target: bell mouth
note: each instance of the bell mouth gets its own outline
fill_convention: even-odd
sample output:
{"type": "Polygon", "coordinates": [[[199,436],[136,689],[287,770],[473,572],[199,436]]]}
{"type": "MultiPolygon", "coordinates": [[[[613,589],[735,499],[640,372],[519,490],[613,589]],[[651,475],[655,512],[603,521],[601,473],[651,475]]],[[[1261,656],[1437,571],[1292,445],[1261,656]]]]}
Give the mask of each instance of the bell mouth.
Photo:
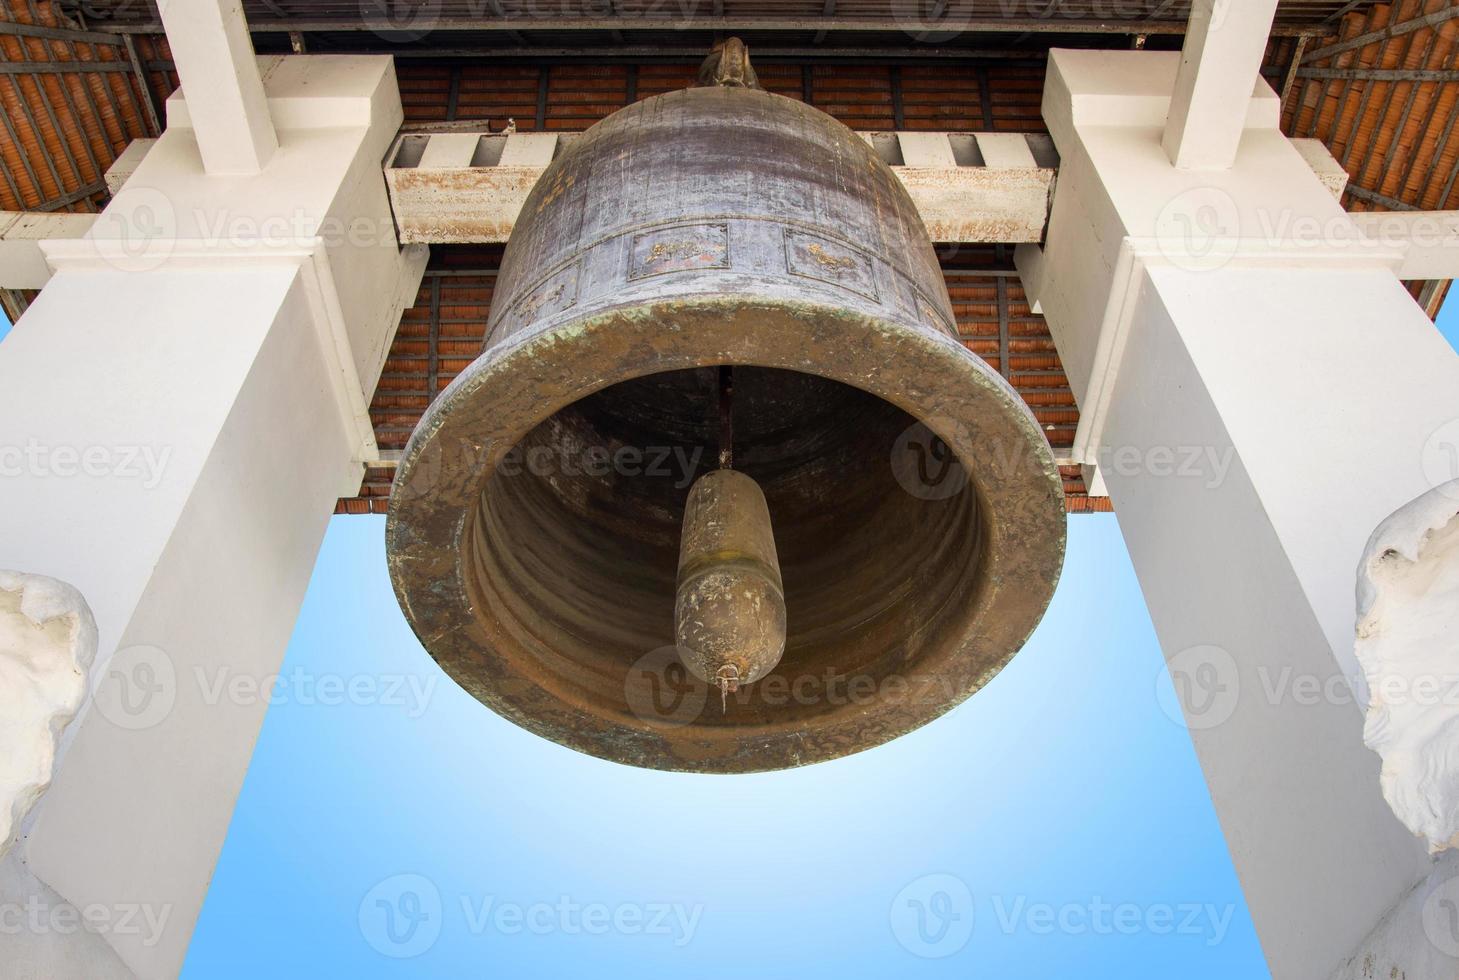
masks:
{"type": "MultiPolygon", "coordinates": [[[[984,535],[962,464],[906,412],[862,390],[816,375],[740,364],[734,371],[735,469],[753,478],[766,495],[779,556],[788,626],[785,656],[770,677],[740,690],[729,704],[708,704],[698,724],[736,727],[813,726],[817,717],[839,709],[834,686],[855,686],[858,696],[906,670],[957,621],[977,590],[984,535]]],[[[682,521],[691,484],[716,467],[718,370],[711,367],[666,372],[617,383],[562,408],[532,429],[499,464],[481,492],[465,554],[474,605],[491,608],[534,664],[534,676],[558,696],[605,716],[662,712],[625,694],[624,668],[673,641],[675,589],[682,521]]],[[[655,663],[666,696],[697,697],[692,680],[655,663]]]]}
{"type": "Polygon", "coordinates": [[[662,319],[621,311],[566,325],[517,346],[488,350],[439,398],[407,448],[392,494],[388,531],[392,579],[414,629],[432,655],[467,691],[513,721],[554,741],[612,761],[661,769],[719,772],[758,771],[822,761],[874,746],[929,722],[983,686],[1022,645],[1043,614],[1063,559],[1063,486],[1041,433],[1012,388],[961,346],[856,315],[825,312],[807,334],[804,312],[741,301],[680,302],[662,319]],[[783,576],[787,624],[786,654],[771,675],[734,693],[725,704],[683,668],[673,647],[675,578],[681,523],[689,487],[717,462],[716,369],[735,365],[734,466],[759,482],[769,506],[783,576]]]}

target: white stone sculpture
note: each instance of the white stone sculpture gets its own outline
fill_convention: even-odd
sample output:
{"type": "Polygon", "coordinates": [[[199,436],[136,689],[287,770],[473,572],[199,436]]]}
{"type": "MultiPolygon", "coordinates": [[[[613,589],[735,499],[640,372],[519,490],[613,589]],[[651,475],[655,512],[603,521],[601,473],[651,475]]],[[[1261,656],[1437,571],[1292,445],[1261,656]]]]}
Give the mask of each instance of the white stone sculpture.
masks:
{"type": "Polygon", "coordinates": [[[61,732],[80,707],[87,691],[87,675],[97,649],[97,630],[91,612],[78,590],[53,578],[0,570],[0,856],[7,850],[18,833],[22,818],[51,782],[56,746],[61,732]]]}
{"type": "Polygon", "coordinates": [[[1432,853],[1459,845],[1459,484],[1458,480],[1439,486],[1399,510],[1381,524],[1370,539],[1359,568],[1357,654],[1370,692],[1363,740],[1382,757],[1381,784],[1385,799],[1404,825],[1427,840],[1432,853]]]}

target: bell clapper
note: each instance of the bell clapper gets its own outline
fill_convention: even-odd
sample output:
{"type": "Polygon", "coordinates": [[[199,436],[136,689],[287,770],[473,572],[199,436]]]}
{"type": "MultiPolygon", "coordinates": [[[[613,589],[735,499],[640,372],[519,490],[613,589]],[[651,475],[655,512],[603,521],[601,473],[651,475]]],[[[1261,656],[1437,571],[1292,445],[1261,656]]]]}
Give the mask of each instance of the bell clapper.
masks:
{"type": "Polygon", "coordinates": [[[727,710],[728,695],[762,678],[779,663],[786,642],[786,618],[782,582],[768,507],[759,485],[749,476],[733,469],[733,367],[721,366],[718,380],[719,468],[698,479],[690,490],[683,520],[675,608],[676,641],[686,668],[697,677],[720,688],[722,712],[727,710]]]}
{"type": "Polygon", "coordinates": [[[722,698],[722,712],[727,710],[727,694],[737,691],[739,682],[738,668],[731,664],[724,664],[716,674],[716,680],[721,690],[722,698]]]}

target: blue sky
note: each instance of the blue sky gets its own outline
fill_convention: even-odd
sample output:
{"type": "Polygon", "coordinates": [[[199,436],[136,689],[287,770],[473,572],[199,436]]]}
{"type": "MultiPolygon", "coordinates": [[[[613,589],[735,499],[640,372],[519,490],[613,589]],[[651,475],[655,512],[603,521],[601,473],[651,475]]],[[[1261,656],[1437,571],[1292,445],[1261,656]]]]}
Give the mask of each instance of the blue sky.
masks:
{"type": "Polygon", "coordinates": [[[1073,519],[1067,568],[1049,615],[1030,645],[979,695],[936,723],[871,752],[801,770],[742,777],[690,776],[631,769],[573,753],[515,728],[474,701],[437,670],[407,628],[389,589],[379,517],[334,520],[277,690],[289,699],[311,678],[352,676],[420,678],[427,697],[345,705],[281,703],[270,709],[188,960],[186,977],[318,976],[604,976],[685,975],[820,977],[917,975],[1042,977],[1261,976],[1262,960],[1188,737],[1159,705],[1162,660],[1112,517],[1073,519]],[[645,922],[590,934],[574,908],[592,905],[645,922]],[[1114,906],[1124,906],[1123,932],[1114,929],[1114,906]],[[417,911],[433,916],[415,934],[417,911]],[[534,914],[535,933],[516,921],[534,914]]]}
{"type": "MultiPolygon", "coordinates": [[[[770,976],[1261,977],[1265,966],[1187,734],[1161,707],[1172,700],[1158,647],[1114,516],[1071,518],[1068,560],[1055,600],[1033,640],[982,693],[935,723],[871,752],[800,770],[736,778],[639,771],[579,755],[518,730],[473,700],[437,669],[410,633],[392,596],[385,567],[382,518],[333,519],[184,969],[185,978],[251,977],[647,976],[674,972],[703,976],[770,976]],[[342,700],[321,694],[332,681],[355,682],[359,694],[342,700]]],[[[1452,343],[1459,334],[1459,309],[1440,319],[1452,343]]]]}

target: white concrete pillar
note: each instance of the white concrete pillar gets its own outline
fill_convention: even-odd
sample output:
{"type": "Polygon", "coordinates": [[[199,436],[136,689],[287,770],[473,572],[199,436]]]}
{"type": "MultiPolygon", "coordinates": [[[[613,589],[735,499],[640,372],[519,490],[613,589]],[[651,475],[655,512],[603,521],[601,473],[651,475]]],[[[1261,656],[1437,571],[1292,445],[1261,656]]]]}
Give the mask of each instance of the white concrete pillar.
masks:
{"type": "Polygon", "coordinates": [[[1383,803],[1378,758],[1362,745],[1363,693],[1354,656],[1355,572],[1371,529],[1396,508],[1453,474],[1448,452],[1459,437],[1459,359],[1394,276],[1403,253],[1366,240],[1276,124],[1275,93],[1243,87],[1229,96],[1248,99],[1239,155],[1227,171],[1203,173],[1173,167],[1161,144],[1179,59],[1163,53],[1056,51],[1051,60],[1044,110],[1063,160],[1045,249],[1020,247],[1019,270],[1047,318],[1081,407],[1080,458],[1099,464],[1124,532],[1269,965],[1277,978],[1327,978],[1427,870],[1427,854],[1383,803]]]}
{"type": "Polygon", "coordinates": [[[1258,82],[1260,69],[1277,7],[1277,0],[1194,0],[1178,73],[1163,136],[1163,146],[1174,165],[1183,169],[1224,170],[1234,163],[1250,103],[1245,97],[1258,82]]]}
{"type": "Polygon", "coordinates": [[[278,148],[278,139],[268,109],[258,61],[254,53],[240,0],[161,0],[157,5],[180,81],[189,98],[197,134],[197,148],[206,171],[213,174],[253,174],[263,169],[278,148]]]}
{"type": "Polygon", "coordinates": [[[283,139],[269,167],[253,177],[204,173],[186,105],[174,95],[169,128],[84,239],[44,243],[55,275],[0,349],[0,564],[73,582],[91,605],[101,634],[94,695],[68,732],[52,788],[36,810],[19,847],[29,870],[73,904],[148,909],[165,929],[105,936],[130,969],[145,978],[175,976],[182,963],[265,710],[266,698],[232,698],[216,681],[239,676],[264,684],[278,670],[334,501],[357,490],[373,440],[366,408],[403,306],[413,300],[424,265],[424,248],[398,249],[379,164],[403,117],[390,57],[264,58],[270,108],[283,139]]]}

